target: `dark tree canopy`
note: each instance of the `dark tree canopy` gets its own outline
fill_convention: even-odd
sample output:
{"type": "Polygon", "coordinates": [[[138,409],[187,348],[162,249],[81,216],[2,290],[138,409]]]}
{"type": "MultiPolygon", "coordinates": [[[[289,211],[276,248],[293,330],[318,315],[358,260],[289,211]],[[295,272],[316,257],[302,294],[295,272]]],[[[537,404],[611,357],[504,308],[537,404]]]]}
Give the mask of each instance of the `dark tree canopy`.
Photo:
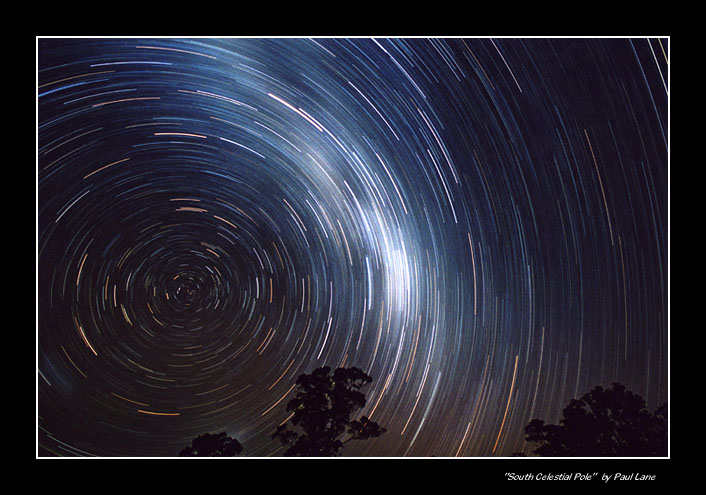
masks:
{"type": "Polygon", "coordinates": [[[377,437],[386,431],[375,422],[364,416],[357,420],[352,420],[351,415],[366,404],[366,396],[359,390],[365,385],[372,382],[372,378],[357,368],[337,368],[332,375],[330,367],[321,367],[308,374],[301,374],[297,381],[297,391],[295,397],[287,404],[287,411],[294,412],[290,422],[280,426],[272,437],[280,440],[283,445],[288,446],[285,456],[324,457],[337,456],[344,444],[351,440],[360,440],[377,437]],[[344,434],[350,435],[344,442],[340,440],[344,434]],[[289,423],[300,431],[288,429],[289,423]]]}
{"type": "Polygon", "coordinates": [[[181,457],[233,457],[239,455],[243,448],[241,444],[235,439],[228,437],[225,432],[214,434],[207,433],[199,436],[192,440],[192,445],[184,448],[179,455],[181,457]]]}
{"type": "Polygon", "coordinates": [[[525,428],[526,440],[539,445],[533,452],[537,455],[545,457],[645,457],[667,456],[667,408],[666,403],[652,413],[646,410],[644,399],[615,382],[609,390],[598,386],[577,400],[573,399],[563,411],[563,417],[558,425],[548,425],[539,419],[533,419],[525,428]]]}

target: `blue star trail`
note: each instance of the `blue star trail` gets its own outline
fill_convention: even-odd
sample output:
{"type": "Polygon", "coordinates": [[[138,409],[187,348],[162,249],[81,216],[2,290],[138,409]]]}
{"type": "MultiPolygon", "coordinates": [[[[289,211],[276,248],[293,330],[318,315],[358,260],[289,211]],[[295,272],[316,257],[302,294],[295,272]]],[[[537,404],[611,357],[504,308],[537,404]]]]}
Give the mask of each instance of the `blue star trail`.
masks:
{"type": "Polygon", "coordinates": [[[564,405],[596,386],[621,382],[655,407],[668,399],[668,38],[193,38],[38,38],[37,43],[37,423],[39,456],[174,457],[199,434],[225,431],[244,445],[242,456],[282,456],[283,448],[269,436],[288,418],[286,407],[298,376],[321,366],[357,366],[372,377],[363,413],[389,430],[381,438],[348,444],[343,455],[361,457],[497,457],[532,451],[522,429],[534,417],[557,423],[564,405]]]}

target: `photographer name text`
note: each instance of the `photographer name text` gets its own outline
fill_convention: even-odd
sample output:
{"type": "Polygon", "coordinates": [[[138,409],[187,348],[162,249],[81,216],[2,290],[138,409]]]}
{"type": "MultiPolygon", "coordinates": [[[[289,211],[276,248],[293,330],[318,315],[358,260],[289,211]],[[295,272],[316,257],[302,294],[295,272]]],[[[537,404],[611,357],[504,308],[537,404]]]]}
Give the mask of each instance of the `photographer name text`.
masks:
{"type": "Polygon", "coordinates": [[[514,473],[505,473],[506,480],[514,481],[591,481],[600,479],[603,482],[618,481],[655,481],[656,475],[637,473],[602,473],[599,479],[599,473],[593,473],[560,473],[556,474],[548,473],[526,473],[522,474],[514,473]]]}

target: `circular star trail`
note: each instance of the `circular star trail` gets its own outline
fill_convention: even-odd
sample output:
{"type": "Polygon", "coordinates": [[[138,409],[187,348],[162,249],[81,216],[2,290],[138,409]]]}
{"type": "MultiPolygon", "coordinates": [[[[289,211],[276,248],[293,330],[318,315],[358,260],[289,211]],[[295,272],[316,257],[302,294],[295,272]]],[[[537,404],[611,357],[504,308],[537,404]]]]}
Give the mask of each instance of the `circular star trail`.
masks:
{"type": "Polygon", "coordinates": [[[668,399],[667,251],[668,39],[317,38],[228,39],[40,38],[38,42],[37,139],[37,335],[38,453],[53,456],[174,456],[201,433],[225,431],[243,443],[245,456],[280,456],[284,451],[270,436],[287,417],[286,405],[298,376],[321,366],[357,366],[373,377],[363,412],[388,430],[381,438],[347,444],[347,456],[503,456],[530,451],[522,429],[533,417],[556,423],[565,404],[596,386],[622,382],[654,407],[668,399]]]}

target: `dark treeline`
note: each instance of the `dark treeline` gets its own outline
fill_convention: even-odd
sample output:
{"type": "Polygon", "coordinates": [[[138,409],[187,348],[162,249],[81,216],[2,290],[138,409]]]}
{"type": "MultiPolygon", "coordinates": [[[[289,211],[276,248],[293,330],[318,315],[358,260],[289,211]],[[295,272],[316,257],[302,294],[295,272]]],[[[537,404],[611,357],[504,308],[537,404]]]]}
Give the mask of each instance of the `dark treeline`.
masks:
{"type": "MultiPolygon", "coordinates": [[[[272,435],[273,439],[279,440],[286,449],[283,456],[292,457],[330,457],[338,455],[345,444],[353,440],[363,440],[377,437],[387,431],[375,422],[364,416],[356,420],[352,419],[353,414],[365,405],[367,396],[359,389],[372,382],[372,378],[358,368],[338,368],[332,373],[330,367],[321,367],[308,374],[303,374],[298,377],[295,397],[287,403],[287,412],[294,413],[289,421],[280,426],[272,435]],[[342,442],[345,434],[349,436],[342,442]]],[[[203,457],[228,456],[236,456],[242,451],[242,447],[238,441],[227,437],[224,432],[217,435],[205,434],[194,439],[191,446],[182,450],[179,456],[199,456],[203,457]]]]}
{"type": "Polygon", "coordinates": [[[644,398],[626,389],[622,384],[614,383],[611,388],[605,389],[598,385],[579,399],[574,399],[562,410],[563,416],[558,425],[546,424],[542,419],[533,419],[525,428],[526,440],[537,446],[532,452],[536,455],[546,457],[665,457],[668,453],[668,435],[667,404],[665,403],[652,413],[647,410],[644,398]]]}
{"type": "MultiPolygon", "coordinates": [[[[525,427],[526,441],[534,445],[532,454],[543,457],[664,457],[668,456],[667,411],[666,403],[650,414],[644,400],[617,382],[606,390],[599,385],[579,399],[573,399],[562,411],[563,416],[558,425],[546,424],[543,420],[535,418],[525,427]]],[[[347,442],[379,437],[387,430],[365,416],[352,420],[354,413],[366,405],[366,395],[360,390],[373,379],[358,368],[338,368],[332,373],[330,367],[321,367],[308,374],[302,374],[297,379],[295,396],[287,404],[287,412],[293,414],[289,421],[281,425],[272,435],[285,448],[284,457],[337,457],[347,442]]],[[[217,434],[207,433],[199,436],[180,452],[180,457],[235,457],[243,451],[241,443],[222,432],[217,434]]],[[[518,452],[517,457],[526,455],[518,452]]]]}

